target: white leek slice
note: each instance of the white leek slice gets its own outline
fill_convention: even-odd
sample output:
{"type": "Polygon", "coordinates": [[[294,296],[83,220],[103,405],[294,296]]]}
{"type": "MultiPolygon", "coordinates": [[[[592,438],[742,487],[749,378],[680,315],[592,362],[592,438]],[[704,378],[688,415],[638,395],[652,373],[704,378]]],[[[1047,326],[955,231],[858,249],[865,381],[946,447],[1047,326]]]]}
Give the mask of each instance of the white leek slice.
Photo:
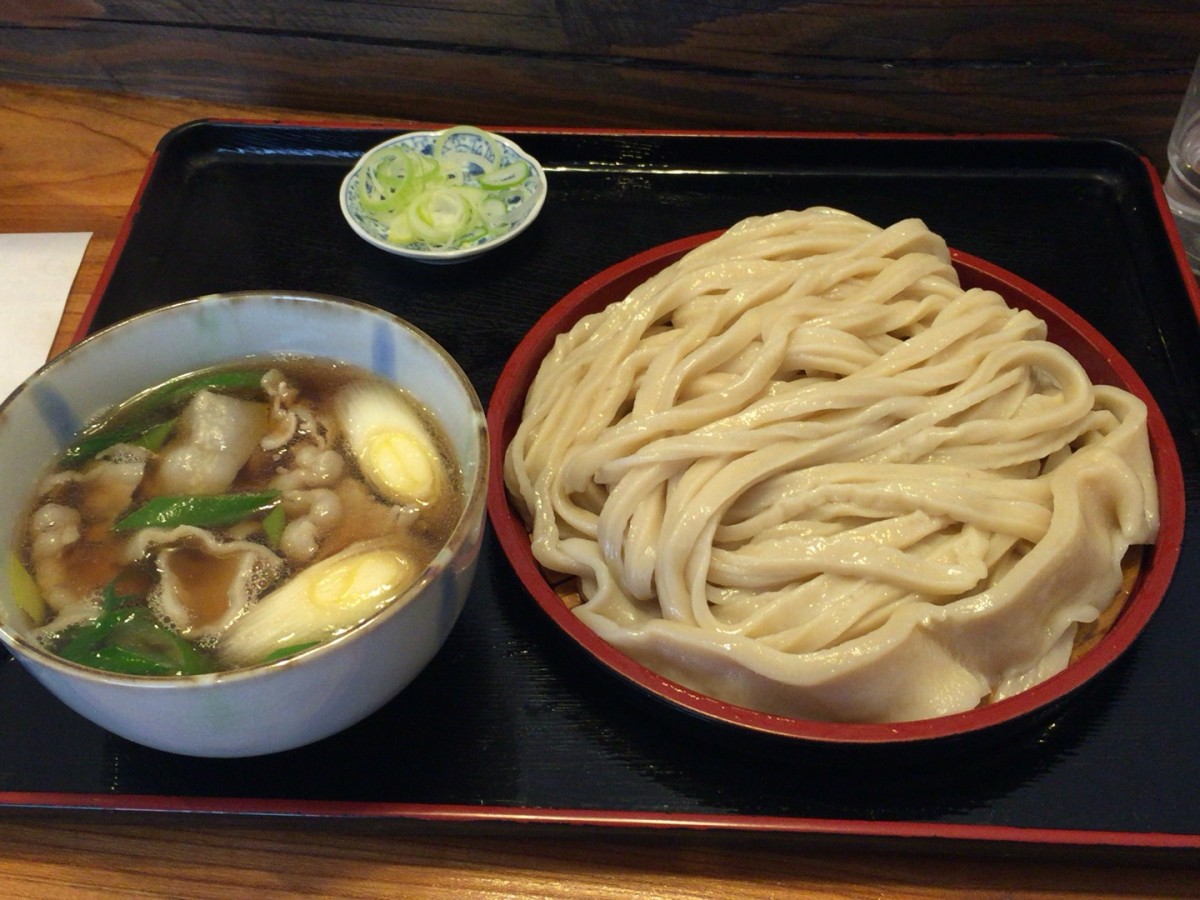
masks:
{"type": "Polygon", "coordinates": [[[444,480],[440,455],[427,427],[397,392],[383,385],[367,382],[357,382],[343,388],[336,399],[337,416],[353,456],[364,477],[385,499],[397,503],[431,503],[439,496],[444,480]]]}
{"type": "Polygon", "coordinates": [[[399,547],[380,541],[369,541],[353,545],[303,571],[261,599],[232,624],[217,645],[217,653],[227,663],[239,666],[251,665],[265,660],[285,649],[319,642],[346,631],[383,608],[414,581],[421,570],[399,547]]]}

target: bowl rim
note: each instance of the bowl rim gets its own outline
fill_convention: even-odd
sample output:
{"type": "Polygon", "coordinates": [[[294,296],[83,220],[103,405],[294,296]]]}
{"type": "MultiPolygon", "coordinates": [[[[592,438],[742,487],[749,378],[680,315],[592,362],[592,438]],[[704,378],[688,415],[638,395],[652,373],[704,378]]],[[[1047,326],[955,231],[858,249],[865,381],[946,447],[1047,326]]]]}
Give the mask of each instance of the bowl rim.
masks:
{"type": "Polygon", "coordinates": [[[408,142],[432,143],[442,134],[459,126],[448,126],[437,130],[415,130],[394,135],[376,144],[361,154],[340,182],[338,191],[339,207],[346,222],[357,235],[372,246],[394,255],[429,263],[450,263],[464,261],[507,243],[526,230],[540,214],[548,193],[547,177],[542,163],[510,138],[486,129],[479,129],[508,149],[529,165],[536,178],[536,190],[527,213],[507,231],[495,237],[472,245],[451,250],[420,249],[407,245],[394,244],[380,239],[366,230],[350,210],[348,198],[352,184],[361,174],[366,160],[377,151],[391,146],[408,142]]]}
{"type": "Polygon", "coordinates": [[[17,659],[29,659],[50,669],[92,683],[158,690],[189,688],[277,676],[296,666],[303,666],[347,644],[356,642],[408,607],[412,598],[427,588],[444,571],[466,543],[472,539],[473,524],[485,505],[490,472],[490,438],[484,408],[471,380],[449,352],[419,327],[394,313],[363,302],[326,293],[269,289],[212,293],[166,304],[123,319],[85,337],[43,364],[0,403],[0,420],[8,407],[46,373],[87,350],[115,330],[135,328],[147,320],[189,315],[192,310],[219,304],[276,304],[294,300],[328,309],[345,308],[398,327],[412,335],[442,361],[466,396],[479,448],[479,457],[473,478],[463,484],[464,505],[448,537],[419,578],[387,604],[345,632],[284,658],[215,672],[192,675],[128,675],[93,668],[58,657],[0,619],[0,640],[17,659]]]}
{"type": "Polygon", "coordinates": [[[951,248],[950,257],[966,286],[987,287],[1001,294],[1010,305],[1031,309],[1051,325],[1051,341],[1059,324],[1084,343],[1127,389],[1146,404],[1151,448],[1159,494],[1160,529],[1156,543],[1147,547],[1130,596],[1111,627],[1092,648],[1057,674],[1017,694],[971,710],[930,718],[894,723],[845,723],[792,717],[755,710],[711,697],[665,677],[605,642],[564,604],[534,560],[525,523],[511,502],[502,476],[506,451],[519,421],[527,389],[556,335],[571,328],[579,318],[625,296],[630,290],[692,249],[724,233],[724,229],[687,236],[653,247],[600,271],[573,289],[543,314],[516,347],[499,376],[488,406],[493,475],[488,498],[489,516],[503,550],[518,577],[538,607],[578,649],[636,691],[706,723],[813,745],[864,746],[902,745],[937,741],[985,732],[1050,709],[1095,678],[1128,649],[1162,601],[1179,556],[1185,516],[1184,486],[1181,463],[1167,420],[1143,381],[1115,347],[1081,316],[1047,292],[1019,276],[977,256],[951,248]]]}

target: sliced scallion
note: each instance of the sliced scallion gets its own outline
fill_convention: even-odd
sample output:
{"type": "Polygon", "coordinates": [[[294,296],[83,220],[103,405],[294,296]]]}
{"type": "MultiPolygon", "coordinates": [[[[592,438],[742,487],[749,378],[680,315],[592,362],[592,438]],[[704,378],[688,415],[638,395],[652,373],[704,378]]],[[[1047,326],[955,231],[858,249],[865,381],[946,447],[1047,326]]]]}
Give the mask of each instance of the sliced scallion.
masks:
{"type": "Polygon", "coordinates": [[[379,149],[364,161],[356,190],[361,207],[385,225],[387,240],[393,244],[440,250],[458,249],[507,232],[524,216],[538,189],[530,165],[523,160],[504,162],[504,147],[496,137],[472,126],[458,126],[439,133],[430,150],[423,152],[404,146],[390,146],[379,149]],[[478,138],[480,150],[464,150],[455,138],[465,134],[478,138]]]}
{"type": "Polygon", "coordinates": [[[119,532],[150,527],[169,528],[184,525],[199,527],[220,527],[230,525],[261,513],[268,513],[279,501],[282,493],[276,489],[259,492],[248,492],[213,495],[165,495],[152,498],[116,522],[113,528],[119,532]]]}

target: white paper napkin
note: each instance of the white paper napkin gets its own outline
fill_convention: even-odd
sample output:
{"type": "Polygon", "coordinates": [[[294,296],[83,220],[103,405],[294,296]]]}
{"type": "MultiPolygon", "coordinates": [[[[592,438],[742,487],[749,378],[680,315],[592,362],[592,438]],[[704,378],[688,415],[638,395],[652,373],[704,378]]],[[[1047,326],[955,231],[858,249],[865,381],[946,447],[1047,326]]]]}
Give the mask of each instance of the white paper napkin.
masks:
{"type": "Polygon", "coordinates": [[[91,233],[46,233],[0,234],[0,400],[6,397],[45,362],[54,340],[71,286],[77,274],[91,233]]]}

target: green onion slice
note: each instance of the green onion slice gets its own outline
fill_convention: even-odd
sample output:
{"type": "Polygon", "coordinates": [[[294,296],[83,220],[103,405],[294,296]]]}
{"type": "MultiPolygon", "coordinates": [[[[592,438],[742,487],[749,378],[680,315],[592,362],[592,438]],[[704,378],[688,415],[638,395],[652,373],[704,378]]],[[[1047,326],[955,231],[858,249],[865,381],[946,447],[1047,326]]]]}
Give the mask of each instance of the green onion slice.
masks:
{"type": "Polygon", "coordinates": [[[201,527],[219,527],[231,525],[261,513],[267,513],[278,504],[281,494],[278,490],[211,495],[167,495],[154,497],[116,522],[113,528],[119,532],[150,527],[168,528],[183,525],[201,527]]]}
{"type": "MultiPolygon", "coordinates": [[[[84,433],[63,452],[63,465],[78,466],[92,459],[100,453],[119,443],[138,444],[152,450],[158,450],[169,434],[171,423],[161,423],[150,426],[140,423],[129,424],[119,423],[84,433]]],[[[164,407],[176,404],[201,390],[226,391],[243,391],[259,387],[266,368],[248,368],[202,373],[172,381],[147,393],[136,401],[164,407]]]]}
{"type": "Polygon", "coordinates": [[[366,158],[356,187],[361,208],[381,221],[386,227],[386,238],[390,243],[424,249],[456,250],[505,233],[523,218],[536,195],[538,186],[531,167],[523,159],[503,164],[503,145],[494,135],[470,126],[458,126],[439,133],[429,153],[402,146],[382,147],[366,158]],[[483,145],[481,153],[458,150],[452,139],[461,134],[475,135],[483,145]]]}
{"type": "Polygon", "coordinates": [[[268,654],[261,662],[266,663],[274,662],[297,654],[312,647],[316,646],[322,642],[314,640],[295,644],[279,648],[268,654]]]}
{"type": "Polygon", "coordinates": [[[137,607],[104,610],[96,619],[72,627],[63,632],[63,643],[56,652],[64,659],[94,668],[123,674],[160,676],[198,674],[213,670],[209,661],[187,641],[156,621],[148,609],[137,607]]]}
{"type": "Polygon", "coordinates": [[[286,525],[286,515],[282,505],[276,505],[263,517],[262,524],[269,548],[276,550],[280,547],[286,525]]]}

